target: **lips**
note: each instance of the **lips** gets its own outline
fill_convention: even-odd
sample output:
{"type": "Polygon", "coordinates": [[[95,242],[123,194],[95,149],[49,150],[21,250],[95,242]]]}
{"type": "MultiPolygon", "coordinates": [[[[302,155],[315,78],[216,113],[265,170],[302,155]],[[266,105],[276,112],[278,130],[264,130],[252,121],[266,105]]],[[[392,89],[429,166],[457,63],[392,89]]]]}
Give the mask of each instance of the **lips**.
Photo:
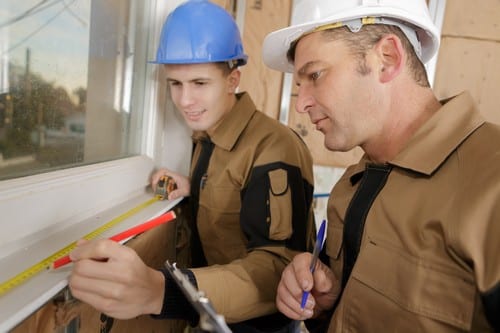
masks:
{"type": "Polygon", "coordinates": [[[324,118],[312,119],[311,118],[311,123],[312,121],[313,125],[315,125],[317,130],[320,130],[321,126],[321,122],[326,119],[328,118],[324,117],[324,118]]]}
{"type": "Polygon", "coordinates": [[[198,120],[203,114],[206,110],[201,110],[203,111],[193,111],[187,112],[185,111],[184,113],[187,119],[192,120],[198,120]]]}

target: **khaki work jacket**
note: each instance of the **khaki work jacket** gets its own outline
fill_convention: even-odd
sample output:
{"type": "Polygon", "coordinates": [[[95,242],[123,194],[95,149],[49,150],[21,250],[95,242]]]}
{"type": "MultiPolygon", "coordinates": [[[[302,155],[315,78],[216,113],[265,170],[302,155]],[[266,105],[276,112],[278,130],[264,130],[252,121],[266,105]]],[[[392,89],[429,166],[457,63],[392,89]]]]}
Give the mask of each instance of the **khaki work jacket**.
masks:
{"type": "MultiPolygon", "coordinates": [[[[248,94],[244,93],[238,96],[237,104],[224,118],[214,131],[207,133],[215,145],[200,192],[197,225],[203,250],[209,267],[193,269],[199,289],[204,291],[216,308],[228,322],[236,322],[276,312],[275,300],[276,290],[283,269],[297,252],[307,251],[306,242],[313,224],[312,200],[313,186],[312,157],[305,144],[295,132],[257,110],[248,94]]],[[[191,165],[195,165],[200,152],[200,145],[196,145],[191,165]]]]}
{"type": "MultiPolygon", "coordinates": [[[[500,259],[500,127],[484,121],[476,109],[470,96],[464,93],[447,102],[413,137],[404,150],[390,163],[393,167],[385,185],[374,201],[367,216],[359,254],[341,300],[333,316],[328,332],[492,332],[485,317],[484,300],[499,298],[500,259]]],[[[328,209],[328,225],[326,249],[334,273],[340,278],[342,273],[343,249],[343,220],[350,201],[358,185],[350,181],[364,169],[367,161],[364,157],[357,166],[349,167],[331,192],[328,209]]]]}

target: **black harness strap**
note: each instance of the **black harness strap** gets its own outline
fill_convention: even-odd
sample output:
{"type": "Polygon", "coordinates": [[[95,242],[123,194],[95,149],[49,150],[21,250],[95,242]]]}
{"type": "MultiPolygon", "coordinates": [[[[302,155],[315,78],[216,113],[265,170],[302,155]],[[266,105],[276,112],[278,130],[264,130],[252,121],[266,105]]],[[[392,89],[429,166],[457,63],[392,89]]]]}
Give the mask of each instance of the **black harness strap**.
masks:
{"type": "Polygon", "coordinates": [[[199,205],[200,191],[203,187],[207,177],[206,173],[211,155],[213,151],[214,145],[209,138],[199,140],[201,147],[201,152],[195,167],[193,170],[191,181],[191,193],[190,197],[191,215],[191,239],[192,267],[201,267],[207,265],[200,239],[197,227],[197,216],[199,205]]]}
{"type": "Polygon", "coordinates": [[[359,252],[364,229],[365,221],[369,211],[376,197],[385,184],[392,167],[388,165],[380,165],[368,164],[364,172],[359,186],[350,203],[345,216],[343,237],[344,251],[343,273],[342,280],[342,291],[346,285],[351,273],[359,252]]]}

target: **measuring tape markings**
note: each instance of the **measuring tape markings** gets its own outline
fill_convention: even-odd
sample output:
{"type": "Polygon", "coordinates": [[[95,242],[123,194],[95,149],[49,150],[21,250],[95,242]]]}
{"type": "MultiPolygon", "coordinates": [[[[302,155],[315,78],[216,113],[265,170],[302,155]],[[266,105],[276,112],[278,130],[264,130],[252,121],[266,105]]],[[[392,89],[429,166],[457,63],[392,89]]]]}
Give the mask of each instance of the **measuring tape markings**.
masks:
{"type": "MultiPolygon", "coordinates": [[[[76,246],[76,241],[75,241],[46,258],[4,282],[0,283],[0,297],[2,295],[11,289],[19,285],[28,279],[42,271],[49,269],[54,261],[70,253],[76,246]]],[[[90,240],[96,237],[131,216],[137,213],[148,206],[159,200],[157,196],[144,202],[108,222],[86,235],[82,237],[83,239],[90,240]]]]}

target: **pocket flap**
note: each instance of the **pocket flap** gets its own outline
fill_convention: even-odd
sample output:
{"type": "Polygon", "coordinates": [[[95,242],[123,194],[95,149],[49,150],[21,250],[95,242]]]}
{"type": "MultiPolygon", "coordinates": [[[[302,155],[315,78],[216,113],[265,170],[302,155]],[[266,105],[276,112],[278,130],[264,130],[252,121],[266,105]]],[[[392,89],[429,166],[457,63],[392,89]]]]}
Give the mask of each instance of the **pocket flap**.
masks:
{"type": "Polygon", "coordinates": [[[333,259],[338,260],[340,255],[343,241],[343,227],[333,224],[329,224],[328,226],[326,238],[327,240],[325,249],[328,256],[333,259]]]}
{"type": "Polygon", "coordinates": [[[269,171],[269,176],[271,191],[273,195],[278,196],[285,194],[288,188],[287,173],[287,171],[283,169],[277,169],[275,170],[269,171]]]}

